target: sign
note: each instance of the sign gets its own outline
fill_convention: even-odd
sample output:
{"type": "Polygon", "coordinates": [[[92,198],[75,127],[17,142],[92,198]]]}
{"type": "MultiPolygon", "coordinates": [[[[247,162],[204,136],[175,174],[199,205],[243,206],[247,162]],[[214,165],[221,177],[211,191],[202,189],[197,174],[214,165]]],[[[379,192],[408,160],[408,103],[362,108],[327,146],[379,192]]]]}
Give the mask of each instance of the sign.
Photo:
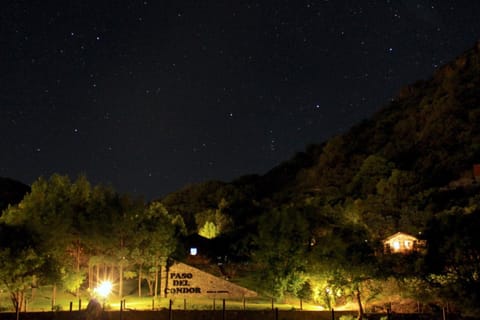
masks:
{"type": "Polygon", "coordinates": [[[191,287],[191,282],[189,282],[193,277],[193,273],[180,273],[170,272],[169,275],[170,281],[171,279],[172,288],[166,288],[165,291],[166,294],[192,294],[196,293],[201,294],[201,288],[197,287],[191,287]]]}
{"type": "Polygon", "coordinates": [[[165,297],[197,297],[240,298],[257,296],[257,293],[226,280],[185,264],[181,263],[175,263],[166,271],[166,285],[164,291],[165,297]]]}

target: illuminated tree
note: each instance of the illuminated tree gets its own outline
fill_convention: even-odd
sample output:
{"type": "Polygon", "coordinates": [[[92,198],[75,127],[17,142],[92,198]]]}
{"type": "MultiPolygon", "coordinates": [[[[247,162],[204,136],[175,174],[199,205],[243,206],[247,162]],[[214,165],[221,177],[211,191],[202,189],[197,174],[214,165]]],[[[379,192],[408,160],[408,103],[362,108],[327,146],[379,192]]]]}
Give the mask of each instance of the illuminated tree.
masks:
{"type": "Polygon", "coordinates": [[[49,273],[52,262],[49,256],[44,254],[36,248],[38,241],[38,235],[33,234],[31,231],[22,226],[9,226],[2,224],[0,226],[0,282],[2,286],[9,294],[17,315],[18,320],[20,311],[25,301],[25,294],[26,290],[37,284],[37,280],[49,273]]]}
{"type": "Polygon", "coordinates": [[[218,181],[208,181],[206,182],[187,186],[183,189],[168,195],[163,199],[161,201],[171,215],[182,215],[188,232],[190,234],[198,231],[199,227],[203,227],[203,224],[199,225],[196,222],[196,214],[212,209],[217,209],[223,198],[228,200],[233,188],[234,187],[218,181]]]}
{"type": "Polygon", "coordinates": [[[101,279],[101,271],[106,271],[105,266],[108,260],[106,256],[109,247],[111,247],[111,238],[108,226],[112,221],[112,212],[111,207],[116,198],[115,192],[110,188],[101,185],[92,188],[87,202],[85,211],[75,217],[75,226],[83,245],[84,250],[88,256],[87,264],[88,268],[88,288],[92,290],[101,279]]]}
{"type": "Polygon", "coordinates": [[[142,218],[139,223],[138,230],[138,247],[145,258],[142,262],[153,271],[154,276],[153,281],[147,277],[147,282],[149,285],[151,293],[156,297],[160,288],[159,277],[159,271],[166,266],[167,260],[176,249],[178,244],[178,237],[185,232],[185,226],[182,218],[178,215],[170,215],[161,202],[153,202],[145,208],[142,218]]]}
{"type": "Polygon", "coordinates": [[[287,291],[295,293],[299,290],[304,282],[302,276],[305,266],[305,254],[309,244],[309,240],[308,223],[299,210],[293,207],[286,207],[265,213],[260,217],[258,227],[258,235],[255,240],[255,244],[257,249],[253,254],[253,259],[260,267],[259,277],[267,290],[276,296],[282,298],[287,291]]]}
{"type": "Polygon", "coordinates": [[[227,201],[223,198],[222,198],[216,209],[208,209],[198,213],[195,216],[196,223],[198,227],[198,234],[206,238],[212,239],[218,236],[222,233],[228,232],[232,225],[232,221],[223,211],[228,205],[227,201]]]}
{"type": "Polygon", "coordinates": [[[81,204],[82,208],[75,217],[75,231],[83,245],[82,249],[88,254],[88,260],[84,258],[83,265],[88,265],[88,287],[91,288],[101,281],[118,281],[118,296],[123,297],[123,288],[124,272],[129,265],[130,252],[136,247],[136,228],[137,222],[141,217],[141,213],[143,209],[143,200],[116,193],[112,188],[99,185],[87,192],[88,198],[81,204]]]}
{"type": "Polygon", "coordinates": [[[207,221],[202,225],[204,226],[200,228],[198,232],[199,235],[205,238],[210,239],[216,238],[220,233],[219,229],[217,227],[214,223],[215,222],[207,221]]]}
{"type": "Polygon", "coordinates": [[[110,243],[111,247],[107,251],[116,263],[118,270],[118,277],[119,281],[118,285],[119,291],[119,297],[123,298],[123,290],[124,270],[129,264],[129,260],[132,250],[134,250],[138,244],[137,235],[138,230],[137,226],[142,214],[143,208],[143,202],[138,199],[134,199],[126,195],[116,196],[113,204],[112,202],[113,210],[109,211],[112,214],[108,233],[114,241],[110,243]]]}
{"type": "Polygon", "coordinates": [[[37,253],[43,256],[47,256],[55,263],[50,264],[50,272],[38,276],[38,280],[42,283],[48,282],[54,284],[53,297],[53,302],[55,301],[56,289],[56,283],[60,282],[65,275],[75,273],[74,261],[72,257],[74,251],[73,246],[75,233],[73,229],[72,220],[74,213],[74,208],[72,205],[72,191],[70,179],[68,177],[54,174],[48,180],[40,178],[32,184],[31,190],[17,206],[9,207],[1,217],[1,221],[10,226],[21,226],[33,234],[37,235],[37,253]]]}
{"type": "Polygon", "coordinates": [[[339,291],[356,301],[358,306],[358,319],[362,319],[364,312],[362,293],[366,283],[375,277],[376,269],[376,261],[373,250],[368,241],[365,230],[355,225],[348,224],[335,227],[318,239],[309,256],[309,272],[323,274],[327,277],[329,286],[328,290],[335,292],[339,291]]]}

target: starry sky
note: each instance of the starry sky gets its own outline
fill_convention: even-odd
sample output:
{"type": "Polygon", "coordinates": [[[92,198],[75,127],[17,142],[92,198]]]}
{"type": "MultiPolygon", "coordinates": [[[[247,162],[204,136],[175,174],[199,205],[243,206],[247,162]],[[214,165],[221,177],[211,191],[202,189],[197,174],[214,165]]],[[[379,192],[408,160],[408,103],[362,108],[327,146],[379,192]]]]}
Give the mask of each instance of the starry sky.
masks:
{"type": "Polygon", "coordinates": [[[47,177],[54,173],[67,174],[73,178],[82,173],[93,183],[110,184],[118,191],[154,199],[192,183],[214,179],[228,181],[246,174],[263,174],[312,143],[320,143],[370,116],[394,97],[402,86],[431,76],[435,69],[471,47],[480,39],[480,0],[443,1],[437,0],[264,0],[241,1],[177,0],[101,1],[9,0],[2,4],[0,12],[0,176],[8,177],[30,184],[41,175],[47,177]]]}

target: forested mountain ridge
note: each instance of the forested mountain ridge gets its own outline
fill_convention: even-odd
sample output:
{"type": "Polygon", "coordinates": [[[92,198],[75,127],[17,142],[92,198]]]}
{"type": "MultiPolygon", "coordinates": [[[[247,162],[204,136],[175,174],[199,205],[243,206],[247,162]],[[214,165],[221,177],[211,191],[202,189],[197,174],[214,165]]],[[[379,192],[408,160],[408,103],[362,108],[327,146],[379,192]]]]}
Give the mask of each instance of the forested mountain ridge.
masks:
{"type": "MultiPolygon", "coordinates": [[[[137,278],[139,296],[146,281],[151,295],[157,296],[158,271],[173,259],[186,259],[185,236],[198,234],[208,239],[200,261],[214,266],[221,265],[223,273],[233,279],[253,277],[252,288],[269,297],[282,298],[292,296],[311,301],[329,309],[356,299],[361,320],[365,303],[382,307],[396,297],[411,302],[415,309],[421,303],[454,308],[467,315],[480,315],[480,180],[472,172],[472,166],[480,161],[480,42],[475,47],[439,69],[432,78],[406,87],[384,108],[349,131],[319,145],[312,145],[264,175],[246,175],[231,182],[211,181],[189,186],[146,205],[142,199],[116,193],[112,188],[100,185],[92,186],[84,175],[75,180],[56,174],[47,179],[40,177],[22,199],[13,199],[0,217],[0,262],[0,278],[12,295],[12,301],[19,311],[24,292],[34,283],[49,284],[61,280],[65,290],[72,292],[93,287],[94,273],[92,267],[104,273],[115,272],[119,280],[119,297],[123,294],[124,274],[137,278]],[[418,236],[426,246],[404,254],[392,254],[384,248],[382,240],[399,231],[418,236]],[[31,258],[33,263],[17,272],[31,258]]],[[[10,180],[4,180],[9,191],[10,180]]]]}
{"type": "Polygon", "coordinates": [[[296,184],[303,191],[311,188],[321,193],[325,193],[327,188],[334,187],[349,193],[345,188],[350,184],[368,157],[372,155],[377,155],[394,164],[397,169],[414,171],[423,187],[442,186],[459,177],[466,172],[471,172],[472,164],[480,160],[480,132],[478,126],[480,122],[480,41],[475,47],[460,56],[452,62],[440,68],[430,80],[418,82],[403,88],[398,96],[387,106],[345,134],[335,137],[326,143],[314,165],[304,169],[297,175],[296,184]]]}
{"type": "MultiPolygon", "coordinates": [[[[294,202],[314,201],[319,206],[335,207],[339,204],[358,210],[367,204],[372,205],[374,197],[391,198],[391,210],[395,211],[409,201],[424,202],[424,206],[434,206],[431,200],[439,190],[458,180],[472,181],[472,165],[480,161],[480,63],[480,41],[475,46],[451,62],[439,68],[431,79],[419,81],[401,89],[399,94],[385,107],[344,134],[336,136],[320,145],[311,145],[303,152],[298,153],[290,160],[280,164],[264,175],[244,176],[230,183],[210,182],[190,186],[166,196],[162,201],[169,208],[178,207],[178,213],[187,214],[194,220],[195,210],[200,211],[216,208],[221,199],[225,199],[233,210],[232,216],[238,218],[238,196],[244,210],[242,214],[251,215],[272,207],[278,207],[294,202]],[[182,212],[177,200],[188,195],[190,209],[182,212]],[[210,204],[206,205],[205,198],[210,199],[210,204]]],[[[402,226],[400,212],[385,213],[377,204],[376,213],[389,217],[389,225],[379,237],[395,229],[402,228],[412,232],[418,232],[425,227],[427,217],[415,228],[410,225],[402,226]]],[[[229,212],[227,205],[225,212],[229,212]]]]}
{"type": "MultiPolygon", "coordinates": [[[[399,94],[369,119],[319,145],[311,145],[288,161],[280,164],[264,175],[247,175],[228,183],[213,181],[192,185],[159,199],[171,213],[183,216],[189,233],[196,233],[212,239],[212,260],[219,256],[229,257],[230,261],[250,261],[259,281],[266,284],[265,290],[280,295],[286,294],[305,295],[319,301],[324,298],[315,296],[315,292],[325,292],[335,286],[352,297],[368,296],[379,292],[388,296],[390,278],[405,297],[438,303],[439,299],[450,301],[474,314],[480,312],[478,298],[480,266],[480,183],[473,173],[473,166],[480,162],[480,41],[474,47],[437,70],[431,79],[419,81],[401,89],[399,94]],[[427,246],[421,254],[402,257],[383,255],[383,239],[400,231],[408,233],[426,241],[427,246]],[[370,280],[376,283],[378,291],[368,291],[370,280]]],[[[326,298],[324,304],[329,305],[331,298],[326,298]]]]}

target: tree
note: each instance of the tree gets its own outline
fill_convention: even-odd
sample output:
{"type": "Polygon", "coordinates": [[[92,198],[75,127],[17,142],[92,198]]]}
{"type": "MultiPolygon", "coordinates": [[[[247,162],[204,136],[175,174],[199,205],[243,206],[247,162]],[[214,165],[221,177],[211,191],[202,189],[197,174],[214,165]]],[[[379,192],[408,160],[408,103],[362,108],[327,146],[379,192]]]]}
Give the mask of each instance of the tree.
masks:
{"type": "Polygon", "coordinates": [[[360,168],[353,178],[348,187],[349,191],[354,194],[362,198],[366,198],[367,196],[376,192],[377,184],[381,179],[388,178],[394,166],[394,164],[388,161],[384,158],[378,155],[369,155],[363,162],[360,168]]]}
{"type": "MultiPolygon", "coordinates": [[[[141,261],[137,259],[137,263],[142,262],[152,270],[154,275],[153,284],[149,280],[150,293],[156,297],[160,288],[159,277],[159,271],[166,266],[167,260],[176,249],[179,235],[184,234],[186,230],[183,220],[180,215],[170,215],[161,202],[153,202],[144,209],[142,218],[139,222],[138,231],[138,247],[145,258],[146,259],[141,261]]],[[[138,258],[138,253],[135,254],[138,258]]]]}
{"type": "Polygon", "coordinates": [[[313,166],[301,171],[298,176],[301,184],[310,189],[310,192],[314,192],[322,197],[328,202],[332,204],[337,203],[345,197],[345,190],[354,175],[358,170],[364,159],[364,155],[352,152],[355,147],[346,135],[339,135],[331,139],[325,144],[321,153],[318,158],[318,162],[313,166]]]}
{"type": "Polygon", "coordinates": [[[368,195],[364,199],[360,198],[346,203],[346,212],[355,218],[353,222],[362,224],[369,232],[372,239],[381,239],[397,231],[402,227],[406,227],[409,229],[400,229],[404,231],[420,231],[426,220],[422,218],[422,213],[418,212],[422,204],[421,196],[418,192],[418,187],[416,177],[412,172],[393,169],[387,178],[381,178],[376,185],[376,191],[368,195]]]}
{"type": "Polygon", "coordinates": [[[274,295],[281,298],[288,292],[296,293],[303,282],[302,276],[305,266],[305,254],[309,244],[309,234],[307,221],[300,211],[296,207],[289,206],[273,210],[265,213],[260,217],[258,227],[258,235],[255,240],[256,250],[253,254],[253,259],[260,268],[259,276],[266,289],[274,295]]]}
{"type": "Polygon", "coordinates": [[[472,198],[473,206],[451,208],[440,214],[431,221],[425,235],[427,242],[426,271],[430,283],[440,297],[458,306],[466,315],[474,315],[480,313],[480,238],[478,230],[480,229],[480,211],[477,205],[479,196],[472,198]]]}
{"type": "Polygon", "coordinates": [[[231,218],[222,211],[228,206],[227,202],[223,197],[219,203],[217,208],[213,209],[208,209],[198,213],[195,216],[195,220],[198,227],[198,234],[206,238],[211,239],[215,238],[221,234],[229,231],[233,222],[231,218]]]}
{"type": "MultiPolygon", "coordinates": [[[[61,281],[66,275],[75,272],[75,264],[72,258],[73,250],[68,250],[72,245],[74,241],[74,234],[72,220],[74,213],[74,209],[72,205],[71,183],[68,177],[55,174],[48,179],[40,178],[32,184],[31,190],[17,206],[10,207],[5,211],[0,220],[4,223],[11,226],[22,226],[29,232],[36,237],[35,241],[38,254],[42,256],[48,256],[50,261],[50,272],[46,273],[42,273],[42,277],[38,276],[38,280],[42,283],[46,282],[55,284],[61,281]]],[[[54,284],[53,299],[53,303],[55,300],[55,293],[56,287],[54,284]]]]}
{"type": "Polygon", "coordinates": [[[230,194],[233,187],[218,181],[208,181],[206,182],[187,186],[181,190],[167,195],[161,201],[171,215],[180,215],[183,219],[189,234],[198,232],[198,227],[195,220],[195,215],[200,212],[210,209],[216,209],[222,198],[228,199],[228,195],[230,194]]]}
{"type": "Polygon", "coordinates": [[[17,320],[21,309],[25,300],[25,291],[38,283],[36,281],[50,271],[49,268],[52,264],[50,257],[36,248],[38,235],[33,234],[30,230],[22,226],[9,226],[1,223],[0,228],[0,281],[4,288],[8,291],[17,315],[17,320]]]}
{"type": "Polygon", "coordinates": [[[376,269],[376,262],[373,249],[368,240],[366,231],[357,225],[348,224],[337,226],[317,240],[309,256],[309,262],[308,269],[310,273],[317,273],[324,274],[327,278],[330,292],[341,292],[357,301],[358,307],[358,319],[362,319],[364,312],[362,297],[362,293],[365,286],[375,275],[376,269]]]}
{"type": "Polygon", "coordinates": [[[108,233],[114,241],[110,243],[110,247],[107,252],[109,256],[111,256],[117,265],[119,282],[118,286],[119,290],[119,297],[123,299],[123,290],[124,270],[129,264],[129,260],[132,251],[136,248],[138,243],[137,226],[142,215],[143,207],[143,202],[139,199],[135,199],[127,195],[117,195],[111,205],[112,210],[110,210],[111,217],[109,222],[106,222],[110,229],[108,233]]]}

